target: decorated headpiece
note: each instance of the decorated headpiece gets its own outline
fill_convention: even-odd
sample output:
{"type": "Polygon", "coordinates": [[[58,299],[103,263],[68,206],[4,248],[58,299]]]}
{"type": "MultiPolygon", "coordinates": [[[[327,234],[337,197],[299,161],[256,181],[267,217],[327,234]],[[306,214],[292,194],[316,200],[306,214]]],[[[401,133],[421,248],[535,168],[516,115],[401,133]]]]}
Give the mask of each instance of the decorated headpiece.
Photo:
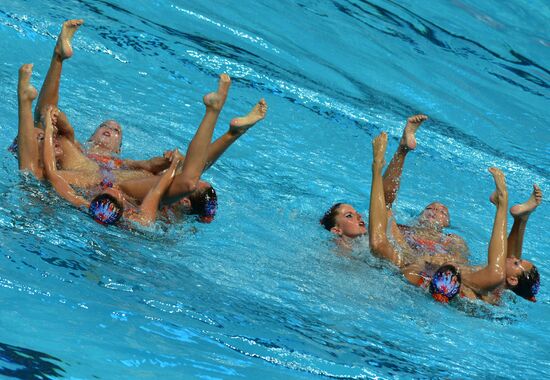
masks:
{"type": "Polygon", "coordinates": [[[432,278],[429,286],[429,290],[435,300],[443,303],[447,303],[459,293],[461,284],[461,277],[460,273],[454,265],[444,265],[438,269],[432,278]]]}
{"type": "Polygon", "coordinates": [[[119,201],[114,197],[108,194],[101,194],[96,197],[90,202],[89,211],[94,220],[101,224],[106,225],[111,225],[116,223],[121,217],[123,212],[123,208],[119,201]]]}

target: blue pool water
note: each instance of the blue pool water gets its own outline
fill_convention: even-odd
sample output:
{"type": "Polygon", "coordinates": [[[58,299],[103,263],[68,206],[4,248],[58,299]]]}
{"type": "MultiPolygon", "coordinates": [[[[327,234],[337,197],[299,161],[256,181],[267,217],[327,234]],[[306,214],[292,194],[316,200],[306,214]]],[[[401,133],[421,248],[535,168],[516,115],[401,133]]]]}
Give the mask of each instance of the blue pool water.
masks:
{"type": "Polygon", "coordinates": [[[546,1],[368,1],[364,0],[198,1],[39,1],[9,0],[0,4],[0,147],[8,147],[17,130],[16,72],[21,63],[34,62],[33,85],[41,86],[62,20],[79,16],[87,21],[74,38],[75,56],[64,65],[60,105],[70,117],[82,142],[102,119],[115,118],[124,125],[123,156],[133,158],[149,157],[176,146],[184,150],[203,113],[201,96],[215,88],[218,73],[228,72],[234,82],[215,136],[222,135],[231,117],[245,113],[262,96],[269,102],[269,116],[234,145],[204,177],[215,185],[221,202],[216,222],[203,226],[192,221],[141,232],[102,227],[60,200],[49,187],[18,174],[16,160],[3,148],[0,171],[0,378],[132,379],[333,378],[399,379],[464,378],[510,379],[550,377],[549,212],[545,201],[529,220],[523,254],[540,266],[542,286],[536,305],[508,296],[498,308],[468,301],[446,308],[405,283],[391,268],[370,256],[366,244],[358,244],[353,261],[336,255],[328,234],[317,225],[321,213],[335,201],[347,201],[366,214],[370,189],[371,138],[382,130],[388,131],[393,151],[407,115],[423,111],[431,117],[418,133],[418,150],[408,157],[396,211],[398,221],[412,220],[428,202],[438,199],[450,207],[453,229],[467,239],[473,263],[484,263],[494,210],[487,200],[494,185],[486,169],[494,164],[506,172],[511,204],[526,200],[535,182],[549,195],[550,9],[546,1]]]}

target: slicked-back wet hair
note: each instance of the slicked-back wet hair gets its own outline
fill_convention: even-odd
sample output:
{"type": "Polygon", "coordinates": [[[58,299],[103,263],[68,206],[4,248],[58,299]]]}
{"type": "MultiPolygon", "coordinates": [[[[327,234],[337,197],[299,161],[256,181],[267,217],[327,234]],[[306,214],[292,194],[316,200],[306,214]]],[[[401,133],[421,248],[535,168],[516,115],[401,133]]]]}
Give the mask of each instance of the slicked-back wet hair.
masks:
{"type": "Polygon", "coordinates": [[[324,228],[329,231],[336,225],[336,217],[338,213],[339,209],[339,207],[343,204],[341,203],[336,203],[328,209],[320,220],[320,224],[323,225],[324,228]]]}
{"type": "Polygon", "coordinates": [[[213,219],[217,211],[217,196],[216,192],[212,186],[207,187],[209,188],[202,189],[198,191],[193,192],[189,197],[190,202],[191,206],[191,213],[198,215],[200,219],[202,218],[206,218],[210,221],[213,219]]]}
{"type": "Polygon", "coordinates": [[[510,289],[518,295],[530,301],[534,302],[536,301],[535,297],[539,289],[540,285],[540,276],[537,267],[533,265],[530,271],[523,271],[519,277],[518,275],[518,284],[514,287],[510,289]]]}

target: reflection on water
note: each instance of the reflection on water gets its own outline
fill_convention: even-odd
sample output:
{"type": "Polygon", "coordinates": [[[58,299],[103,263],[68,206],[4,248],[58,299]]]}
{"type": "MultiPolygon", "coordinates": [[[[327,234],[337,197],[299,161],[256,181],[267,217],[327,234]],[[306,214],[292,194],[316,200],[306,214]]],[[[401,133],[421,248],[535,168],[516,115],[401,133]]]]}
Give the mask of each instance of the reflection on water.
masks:
{"type": "Polygon", "coordinates": [[[32,380],[41,380],[46,378],[61,377],[65,371],[59,364],[63,364],[63,361],[58,358],[52,356],[45,353],[7,344],[0,342],[0,375],[21,379],[32,380]]]}

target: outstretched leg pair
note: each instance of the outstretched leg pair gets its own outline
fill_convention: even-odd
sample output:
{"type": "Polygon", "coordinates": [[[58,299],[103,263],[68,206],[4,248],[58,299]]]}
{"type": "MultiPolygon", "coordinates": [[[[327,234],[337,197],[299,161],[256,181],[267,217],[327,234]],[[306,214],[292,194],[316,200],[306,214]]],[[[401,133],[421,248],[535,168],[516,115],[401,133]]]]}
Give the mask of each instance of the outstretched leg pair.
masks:
{"type": "Polygon", "coordinates": [[[30,83],[33,65],[24,63],[19,70],[18,87],[18,126],[17,147],[19,166],[19,170],[30,170],[39,180],[44,177],[42,158],[42,151],[44,131],[35,127],[35,122],[39,121],[41,112],[48,104],[57,107],[59,96],[59,84],[63,61],[72,56],[71,40],[78,27],[82,24],[82,20],[69,20],[64,23],[53,54],[49,70],[40,93],[33,118],[32,104],[37,95],[37,91],[30,83]]]}
{"type": "MultiPolygon", "coordinates": [[[[543,195],[542,191],[538,185],[534,184],[532,194],[526,202],[515,205],[509,209],[513,219],[513,224],[507,239],[507,244],[508,248],[507,255],[508,258],[521,258],[522,254],[523,243],[527,222],[532,212],[541,204],[543,195]]],[[[496,204],[496,195],[494,192],[489,199],[492,203],[496,204]]]]}
{"type": "MultiPolygon", "coordinates": [[[[260,100],[246,116],[233,119],[228,132],[211,144],[214,128],[226,99],[230,85],[230,77],[226,74],[221,74],[217,92],[206,95],[203,99],[206,109],[205,114],[194,137],[189,145],[183,164],[182,169],[175,177],[172,183],[166,192],[163,202],[167,204],[173,203],[188,195],[197,189],[201,174],[218,159],[228,147],[257,122],[264,118],[267,110],[267,105],[264,99],[260,100]]],[[[128,195],[138,200],[142,200],[152,186],[158,181],[158,176],[124,181],[118,185],[128,195]]]]}

